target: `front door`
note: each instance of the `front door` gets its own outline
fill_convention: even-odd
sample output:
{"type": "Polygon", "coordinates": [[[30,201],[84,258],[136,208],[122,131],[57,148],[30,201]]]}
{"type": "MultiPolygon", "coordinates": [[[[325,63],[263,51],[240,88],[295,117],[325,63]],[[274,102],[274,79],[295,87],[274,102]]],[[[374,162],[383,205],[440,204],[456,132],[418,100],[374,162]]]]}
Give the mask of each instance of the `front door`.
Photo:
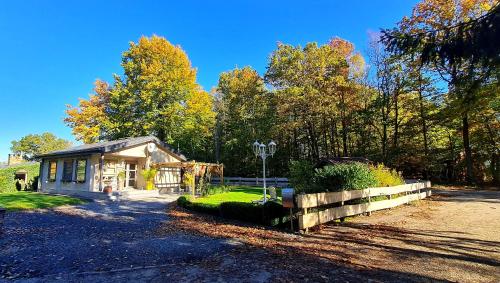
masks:
{"type": "Polygon", "coordinates": [[[125,187],[129,187],[136,188],[137,170],[137,163],[131,163],[127,162],[126,165],[126,170],[125,187]]]}

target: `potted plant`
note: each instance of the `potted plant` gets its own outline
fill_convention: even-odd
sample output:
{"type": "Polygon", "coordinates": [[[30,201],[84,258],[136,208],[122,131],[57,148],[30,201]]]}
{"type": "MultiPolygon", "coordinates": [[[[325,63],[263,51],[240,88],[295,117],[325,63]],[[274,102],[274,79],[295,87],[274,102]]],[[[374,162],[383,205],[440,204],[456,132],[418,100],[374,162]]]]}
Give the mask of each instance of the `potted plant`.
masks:
{"type": "Polygon", "coordinates": [[[125,172],[126,171],[122,170],[117,174],[117,181],[118,185],[117,183],[118,190],[122,190],[124,186],[125,176],[126,178],[125,172]]]}
{"type": "Polygon", "coordinates": [[[154,189],[154,179],[157,172],[157,170],[153,168],[149,168],[151,169],[146,169],[142,171],[141,170],[141,174],[144,178],[146,182],[146,190],[150,190],[154,189]]]}

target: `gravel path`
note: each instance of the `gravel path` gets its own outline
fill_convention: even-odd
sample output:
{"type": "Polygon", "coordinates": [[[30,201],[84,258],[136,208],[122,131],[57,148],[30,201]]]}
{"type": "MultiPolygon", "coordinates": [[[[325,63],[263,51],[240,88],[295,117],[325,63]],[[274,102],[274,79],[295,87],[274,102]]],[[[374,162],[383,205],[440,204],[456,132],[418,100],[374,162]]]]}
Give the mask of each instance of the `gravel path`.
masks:
{"type": "Polygon", "coordinates": [[[107,203],[94,202],[79,206],[7,214],[6,231],[0,238],[0,278],[28,282],[247,282],[368,282],[500,282],[500,191],[476,191],[459,188],[437,188],[430,199],[388,210],[375,212],[370,216],[353,217],[345,223],[324,225],[322,229],[306,235],[296,235],[189,212],[174,206],[165,212],[167,200],[163,202],[148,201],[107,203]]]}
{"type": "Polygon", "coordinates": [[[74,207],[68,206],[47,210],[7,213],[5,220],[4,232],[0,237],[0,278],[8,279],[51,278],[47,280],[68,278],[68,274],[75,274],[89,272],[99,272],[117,270],[132,270],[149,266],[169,265],[178,266],[205,258],[217,251],[231,248],[231,241],[215,239],[184,234],[175,234],[167,236],[158,236],[156,230],[160,224],[168,220],[165,212],[166,204],[173,199],[151,199],[140,201],[127,201],[113,202],[97,201],[74,207]]]}

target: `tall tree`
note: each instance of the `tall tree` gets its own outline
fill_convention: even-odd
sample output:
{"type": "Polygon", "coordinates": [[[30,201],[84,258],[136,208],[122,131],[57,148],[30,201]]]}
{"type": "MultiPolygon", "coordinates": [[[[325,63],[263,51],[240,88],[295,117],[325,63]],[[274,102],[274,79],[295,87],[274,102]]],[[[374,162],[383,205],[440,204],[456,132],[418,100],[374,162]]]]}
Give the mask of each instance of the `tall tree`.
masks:
{"type": "Polygon", "coordinates": [[[109,85],[105,82],[97,79],[94,84],[94,94],[91,94],[88,100],[83,99],[79,99],[79,104],[77,108],[67,104],[66,116],[64,120],[65,123],[72,128],[72,132],[76,139],[84,142],[85,143],[92,143],[97,142],[102,139],[105,134],[106,129],[110,128],[110,121],[106,112],[106,108],[109,102],[109,85]]]}
{"type": "Polygon", "coordinates": [[[249,174],[249,172],[253,172],[257,173],[257,167],[253,156],[251,144],[257,139],[264,141],[271,139],[270,133],[273,117],[273,107],[271,98],[265,87],[263,80],[257,72],[250,67],[245,67],[241,69],[237,68],[231,71],[222,73],[219,79],[217,90],[219,97],[217,119],[220,126],[218,135],[217,146],[221,150],[220,154],[222,162],[229,165],[227,172],[237,174],[249,174]]]}
{"type": "Polygon", "coordinates": [[[44,154],[52,151],[65,149],[71,146],[71,142],[57,137],[54,134],[47,132],[40,134],[30,134],[23,137],[19,140],[15,140],[11,142],[11,150],[13,153],[22,155],[26,160],[32,160],[36,158],[36,155],[44,154]]]}
{"type": "Polygon", "coordinates": [[[110,86],[100,81],[96,82],[95,94],[88,100],[81,99],[78,107],[68,106],[66,122],[72,129],[77,139],[88,142],[134,136],[155,135],[160,139],[179,147],[193,158],[200,158],[205,159],[209,156],[206,144],[211,141],[215,119],[215,114],[213,110],[213,98],[203,90],[196,80],[196,69],[192,67],[188,57],[181,48],[170,43],[165,38],[154,35],[150,37],[141,37],[137,43],[131,42],[128,50],[124,52],[121,65],[125,71],[122,76],[114,74],[114,83],[110,86]]]}
{"type": "MultiPolygon", "coordinates": [[[[432,65],[449,84],[449,89],[452,98],[458,101],[456,111],[461,114],[462,124],[462,133],[466,164],[466,181],[473,182],[473,167],[472,150],[470,142],[470,112],[480,100],[480,85],[487,81],[492,69],[497,69],[498,59],[498,46],[491,48],[483,48],[492,43],[480,41],[489,36],[474,35],[477,30],[489,35],[488,29],[498,30],[498,18],[486,24],[487,28],[478,28],[480,19],[486,15],[496,1],[484,0],[457,1],[451,0],[439,1],[435,0],[422,0],[414,9],[411,17],[405,17],[396,29],[389,31],[384,31],[385,35],[384,40],[392,51],[419,54],[422,63],[432,65]],[[474,42],[478,45],[478,49],[490,51],[497,49],[496,53],[493,51],[493,58],[484,60],[484,54],[487,58],[491,52],[479,53],[472,51],[474,42]]],[[[493,41],[499,40],[493,36],[493,41]]],[[[498,11],[496,6],[494,11],[498,11]]]]}

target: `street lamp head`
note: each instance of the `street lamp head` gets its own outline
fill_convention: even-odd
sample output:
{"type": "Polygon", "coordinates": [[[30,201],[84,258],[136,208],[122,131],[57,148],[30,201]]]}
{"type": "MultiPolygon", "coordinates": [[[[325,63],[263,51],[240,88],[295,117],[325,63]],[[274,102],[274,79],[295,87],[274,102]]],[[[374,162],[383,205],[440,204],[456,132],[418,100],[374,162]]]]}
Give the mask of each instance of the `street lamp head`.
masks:
{"type": "Polygon", "coordinates": [[[268,144],[268,148],[269,152],[271,155],[272,157],[275,154],[276,150],[276,144],[275,142],[271,140],[272,141],[268,144]]]}
{"type": "Polygon", "coordinates": [[[253,144],[253,151],[256,157],[260,154],[259,153],[260,143],[257,141],[256,140],[253,144]]]}
{"type": "Polygon", "coordinates": [[[262,142],[259,146],[259,154],[261,155],[265,155],[266,151],[266,144],[265,146],[262,142]]]}

